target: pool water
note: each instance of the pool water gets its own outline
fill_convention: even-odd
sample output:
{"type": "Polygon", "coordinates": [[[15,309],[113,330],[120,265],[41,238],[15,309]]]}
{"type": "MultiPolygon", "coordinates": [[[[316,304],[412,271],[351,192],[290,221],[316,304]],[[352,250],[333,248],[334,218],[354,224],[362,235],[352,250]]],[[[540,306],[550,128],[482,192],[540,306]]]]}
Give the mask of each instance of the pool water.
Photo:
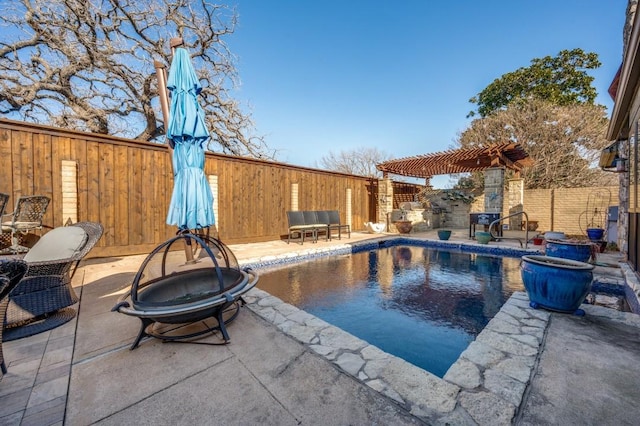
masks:
{"type": "Polygon", "coordinates": [[[520,259],[465,252],[452,252],[434,248],[399,245],[339,256],[320,257],[311,261],[282,267],[266,269],[260,272],[259,288],[356,336],[382,349],[438,376],[442,376],[499,310],[514,291],[524,291],[520,275],[520,259]]]}

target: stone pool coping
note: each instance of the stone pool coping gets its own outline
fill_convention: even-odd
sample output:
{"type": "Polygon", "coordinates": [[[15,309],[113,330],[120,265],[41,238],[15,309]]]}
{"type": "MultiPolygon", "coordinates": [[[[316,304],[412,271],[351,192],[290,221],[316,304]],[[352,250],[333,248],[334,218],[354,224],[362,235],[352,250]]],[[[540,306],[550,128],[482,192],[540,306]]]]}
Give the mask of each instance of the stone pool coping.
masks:
{"type": "MultiPolygon", "coordinates": [[[[245,297],[248,308],[286,334],[305,345],[349,375],[391,399],[417,417],[431,424],[510,424],[515,416],[533,372],[551,313],[530,308],[526,293],[516,292],[507,301],[496,315],[449,369],[442,379],[380,349],[262,290],[254,288],[245,297]]],[[[522,250],[460,243],[384,237],[376,240],[327,248],[309,249],[301,253],[250,259],[243,263],[256,269],[316,258],[320,256],[350,253],[367,249],[407,243],[432,247],[510,256],[520,256],[538,250],[522,250]]]]}

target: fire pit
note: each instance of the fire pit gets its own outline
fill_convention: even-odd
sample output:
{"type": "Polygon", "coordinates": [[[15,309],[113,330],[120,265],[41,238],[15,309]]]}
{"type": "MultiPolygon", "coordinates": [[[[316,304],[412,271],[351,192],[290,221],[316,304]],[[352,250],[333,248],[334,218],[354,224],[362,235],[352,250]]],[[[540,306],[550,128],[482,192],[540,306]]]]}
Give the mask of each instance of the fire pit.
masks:
{"type": "Polygon", "coordinates": [[[225,344],[231,341],[225,326],[237,317],[241,305],[244,301],[241,296],[255,286],[258,280],[258,275],[250,269],[241,270],[233,253],[220,241],[209,236],[183,233],[162,244],[152,251],[142,264],[132,283],[130,294],[123,296],[112,310],[128,315],[138,317],[142,322],[140,331],[130,349],[134,350],[145,336],[155,337],[165,341],[192,339],[220,330],[225,344]],[[196,332],[190,325],[201,322],[196,332]],[[180,326],[167,327],[167,323],[180,326]]]}

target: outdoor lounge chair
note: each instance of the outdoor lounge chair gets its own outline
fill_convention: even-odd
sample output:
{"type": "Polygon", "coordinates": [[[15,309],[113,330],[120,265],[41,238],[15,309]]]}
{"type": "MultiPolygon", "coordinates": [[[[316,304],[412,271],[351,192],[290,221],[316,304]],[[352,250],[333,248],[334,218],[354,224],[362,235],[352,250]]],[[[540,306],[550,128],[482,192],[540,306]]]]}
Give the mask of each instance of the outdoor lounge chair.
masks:
{"type": "Polygon", "coordinates": [[[29,248],[19,245],[18,240],[18,234],[42,229],[42,220],[50,201],[46,196],[37,195],[35,196],[22,196],[18,198],[14,211],[2,216],[2,232],[11,232],[11,245],[10,249],[12,253],[27,252],[29,248]]]}
{"type": "Polygon", "coordinates": [[[288,227],[288,234],[287,243],[289,243],[291,239],[294,235],[298,235],[298,238],[303,245],[306,234],[311,234],[313,242],[317,241],[317,225],[307,225],[305,221],[304,211],[287,211],[288,227]]]}
{"type": "Polygon", "coordinates": [[[351,232],[349,224],[341,224],[339,212],[336,210],[332,210],[328,212],[330,221],[329,222],[329,233],[335,230],[339,231],[338,232],[338,239],[341,239],[341,234],[344,229],[348,234],[348,238],[350,238],[350,234],[351,232]]]}
{"type": "MultiPolygon", "coordinates": [[[[11,259],[9,260],[0,260],[0,321],[0,325],[3,325],[9,301],[9,293],[17,286],[24,275],[27,271],[27,263],[18,259],[11,259]]],[[[0,380],[7,371],[2,349],[3,331],[3,327],[0,326],[0,380]]]]}
{"type": "Polygon", "coordinates": [[[103,233],[102,224],[90,222],[81,222],[65,227],[58,227],[46,233],[22,259],[28,264],[28,271],[18,285],[9,296],[9,304],[5,320],[5,341],[17,339],[39,333],[61,325],[75,317],[76,311],[69,307],[77,302],[78,298],[71,285],[71,280],[80,262],[95,245],[103,233]]]}

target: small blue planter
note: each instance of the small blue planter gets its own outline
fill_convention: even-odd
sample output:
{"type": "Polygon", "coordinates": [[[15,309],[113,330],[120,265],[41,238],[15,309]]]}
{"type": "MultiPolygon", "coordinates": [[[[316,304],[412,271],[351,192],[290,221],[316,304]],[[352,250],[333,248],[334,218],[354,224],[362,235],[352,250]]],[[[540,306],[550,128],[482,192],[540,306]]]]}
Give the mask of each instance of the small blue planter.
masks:
{"type": "Polygon", "coordinates": [[[550,240],[546,242],[546,247],[545,252],[547,256],[569,259],[581,262],[587,262],[591,256],[591,243],[573,242],[554,240],[550,240]]]}
{"type": "Polygon", "coordinates": [[[589,239],[593,241],[598,241],[602,239],[604,234],[604,229],[600,228],[587,228],[586,232],[589,239]]]}
{"type": "Polygon", "coordinates": [[[448,240],[450,237],[452,232],[451,230],[443,229],[439,229],[437,232],[438,236],[440,240],[448,240]]]}
{"type": "Polygon", "coordinates": [[[481,231],[476,231],[475,234],[476,241],[480,244],[488,244],[490,240],[491,242],[492,237],[490,233],[489,232],[481,231]]]}
{"type": "Polygon", "coordinates": [[[594,266],[586,263],[567,259],[536,255],[522,256],[521,269],[522,279],[530,300],[530,306],[534,308],[543,308],[554,311],[584,315],[584,311],[578,309],[590,291],[593,275],[594,266]]]}

